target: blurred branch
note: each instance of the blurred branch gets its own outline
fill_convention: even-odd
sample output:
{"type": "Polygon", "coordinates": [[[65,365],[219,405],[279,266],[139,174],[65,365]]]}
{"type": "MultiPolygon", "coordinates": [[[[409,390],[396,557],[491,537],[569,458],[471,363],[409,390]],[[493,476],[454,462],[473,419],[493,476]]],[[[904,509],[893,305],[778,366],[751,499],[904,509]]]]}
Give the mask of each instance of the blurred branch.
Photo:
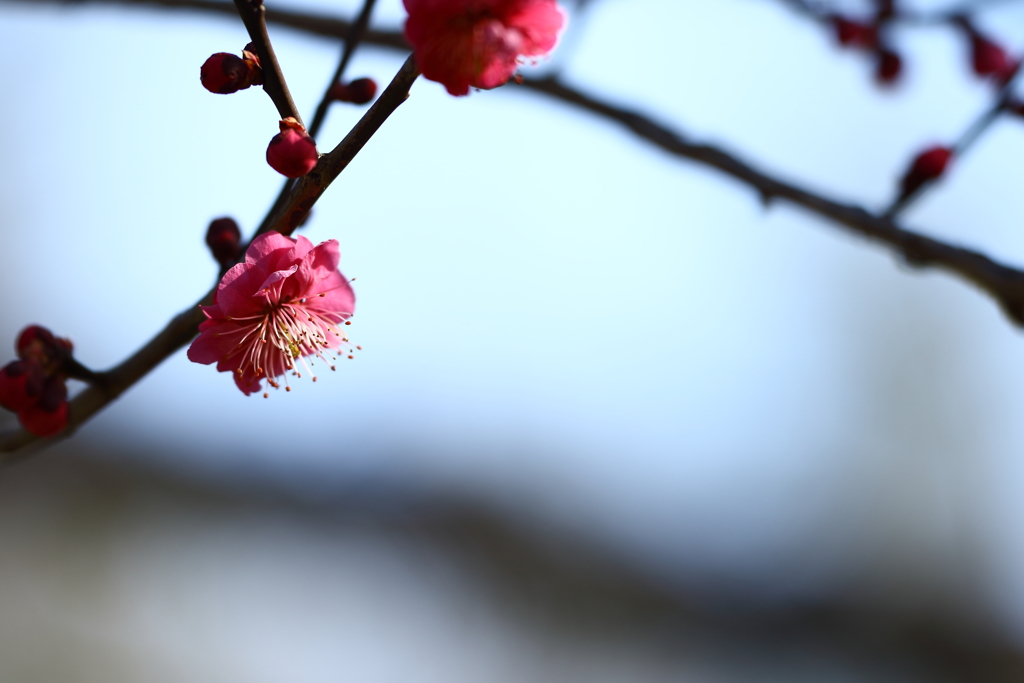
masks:
{"type": "MultiPolygon", "coordinates": [[[[41,447],[72,435],[74,431],[198,334],[198,326],[205,318],[199,306],[212,303],[215,287],[194,306],[179,314],[158,334],[123,363],[101,375],[102,382],[87,387],[70,402],[70,417],[68,427],[61,435],[48,439],[41,439],[22,429],[0,434],[0,464],[13,461],[36,450],[25,450],[36,443],[41,447]]],[[[264,231],[273,229],[288,236],[299,225],[328,186],[342,172],[389,116],[407,99],[410,87],[420,74],[411,55],[383,93],[333,151],[321,157],[315,169],[298,181],[295,191],[264,231]]]]}
{"type": "MultiPolygon", "coordinates": [[[[697,653],[718,652],[722,661],[741,655],[759,675],[741,680],[793,680],[771,674],[779,659],[804,664],[808,655],[830,661],[835,670],[878,672],[886,663],[900,674],[883,680],[941,681],[945,683],[1014,683],[1024,680],[1024,656],[990,618],[958,608],[956,600],[915,603],[896,590],[880,587],[870,599],[853,585],[846,594],[837,589],[811,601],[778,600],[708,573],[689,572],[670,582],[633,554],[560,529],[557,524],[526,523],[502,507],[465,497],[371,480],[331,480],[319,477],[307,491],[270,473],[264,481],[225,472],[221,482],[184,477],[154,468],[153,462],[175,462],[175,457],[141,458],[129,453],[111,453],[109,442],[91,452],[88,440],[52,459],[40,459],[0,476],[0,528],[7,538],[32,543],[33,534],[8,532],[23,529],[32,516],[24,501],[57,500],[74,503],[47,507],[47,537],[66,549],[64,538],[82,539],[84,517],[93,536],[85,545],[87,553],[106,553],[127,519],[159,531],[161,519],[184,519],[197,528],[222,528],[225,521],[258,520],[263,528],[270,519],[299,527],[323,547],[342,546],[353,532],[390,544],[410,543],[440,551],[497,598],[498,619],[526,619],[526,627],[576,637],[607,631],[618,641],[640,643],[648,655],[667,653],[685,660],[697,653]]],[[[82,565],[82,555],[58,556],[58,567],[82,565]]],[[[308,559],[314,563],[332,555],[319,552],[308,559]]],[[[19,556],[26,548],[16,545],[6,550],[19,556]]]]}
{"type": "MultiPolygon", "coordinates": [[[[926,26],[954,23],[961,17],[973,14],[1000,5],[1020,2],[1020,0],[968,0],[940,10],[908,10],[898,6],[891,17],[887,17],[886,21],[915,25],[926,26]]],[[[810,0],[779,0],[784,4],[802,14],[815,19],[823,20],[834,15],[846,15],[848,11],[838,9],[835,3],[810,0]]]]}
{"type": "MultiPolygon", "coordinates": [[[[1008,105],[1012,100],[1015,84],[1022,70],[1019,63],[1012,75],[1000,89],[995,102],[975,119],[971,123],[953,146],[953,159],[959,159],[981,138],[1006,110],[1008,105]]],[[[884,215],[889,218],[895,218],[928,190],[935,185],[935,180],[925,182],[905,197],[900,197],[885,211],[884,215]]]]}
{"type": "Polygon", "coordinates": [[[343,51],[338,65],[331,79],[317,108],[312,122],[308,129],[309,135],[315,139],[326,117],[327,112],[332,102],[330,94],[334,85],[342,80],[348,64],[356,48],[365,35],[376,0],[364,0],[362,10],[345,37],[343,51]]]}

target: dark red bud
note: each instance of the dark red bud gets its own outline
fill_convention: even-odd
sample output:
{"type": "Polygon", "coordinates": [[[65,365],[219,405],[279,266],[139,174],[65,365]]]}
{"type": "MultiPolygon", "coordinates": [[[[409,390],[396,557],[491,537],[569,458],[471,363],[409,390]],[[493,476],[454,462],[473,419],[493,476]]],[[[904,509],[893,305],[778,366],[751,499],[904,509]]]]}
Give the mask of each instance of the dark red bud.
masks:
{"type": "Polygon", "coordinates": [[[236,260],[240,253],[241,248],[240,243],[241,234],[237,223],[229,217],[223,217],[210,222],[206,236],[206,243],[219,264],[226,265],[236,260]]]}
{"type": "Polygon", "coordinates": [[[280,133],[272,138],[269,144],[266,155],[268,164],[278,172],[290,178],[295,178],[303,176],[313,170],[317,163],[318,157],[315,143],[307,133],[304,127],[292,117],[288,117],[280,122],[280,133]]]}
{"type": "Polygon", "coordinates": [[[914,160],[910,168],[902,180],[902,196],[907,197],[927,182],[937,179],[943,175],[952,157],[953,151],[947,147],[937,146],[928,149],[919,154],[914,160]]]}
{"type": "Polygon", "coordinates": [[[249,87],[255,82],[261,82],[262,76],[257,57],[255,61],[249,57],[256,57],[250,53],[246,54],[244,59],[229,53],[216,53],[206,60],[201,69],[201,81],[204,87],[211,92],[219,94],[230,94],[249,87]]]}
{"type": "Polygon", "coordinates": [[[22,330],[18,336],[16,343],[16,352],[19,358],[25,358],[41,349],[48,349],[55,346],[55,338],[51,331],[44,327],[36,325],[32,325],[22,330]]]}
{"type": "Polygon", "coordinates": [[[837,39],[841,45],[854,48],[873,49],[878,45],[878,33],[877,26],[873,24],[864,24],[836,15],[831,17],[837,39]]]}
{"type": "Polygon", "coordinates": [[[65,400],[55,406],[53,410],[47,410],[39,405],[32,406],[18,413],[18,420],[26,430],[39,437],[46,437],[55,435],[64,430],[68,424],[69,416],[69,403],[65,400]]]}
{"type": "Polygon", "coordinates": [[[0,406],[14,412],[19,412],[35,404],[43,391],[44,381],[40,368],[34,363],[27,361],[13,361],[0,370],[0,406]]]}
{"type": "Polygon", "coordinates": [[[998,44],[979,34],[973,34],[971,38],[972,66],[975,73],[981,77],[992,76],[999,78],[1013,69],[1013,63],[1007,52],[998,44]]]}
{"type": "Polygon", "coordinates": [[[338,101],[347,102],[359,105],[366,104],[373,100],[376,95],[378,86],[374,80],[370,78],[358,78],[346,84],[340,83],[336,83],[330,90],[329,94],[332,99],[338,101]]]}
{"type": "Polygon", "coordinates": [[[877,54],[876,72],[875,74],[877,82],[882,85],[891,85],[898,80],[902,72],[902,59],[898,54],[890,50],[882,49],[877,54]]]}

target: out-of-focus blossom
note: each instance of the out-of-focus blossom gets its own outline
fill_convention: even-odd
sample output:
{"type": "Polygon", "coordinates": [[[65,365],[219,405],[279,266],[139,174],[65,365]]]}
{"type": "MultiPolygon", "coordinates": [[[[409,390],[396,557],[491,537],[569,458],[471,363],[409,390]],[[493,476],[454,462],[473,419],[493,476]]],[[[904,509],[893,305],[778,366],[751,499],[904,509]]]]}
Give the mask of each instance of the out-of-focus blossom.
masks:
{"type": "Polygon", "coordinates": [[[425,77],[443,84],[450,94],[459,96],[468,94],[470,87],[489,89],[502,85],[511,77],[523,59],[543,57],[553,50],[566,20],[566,14],[554,0],[403,0],[409,15],[405,27],[405,36],[414,49],[417,64],[425,77]]]}

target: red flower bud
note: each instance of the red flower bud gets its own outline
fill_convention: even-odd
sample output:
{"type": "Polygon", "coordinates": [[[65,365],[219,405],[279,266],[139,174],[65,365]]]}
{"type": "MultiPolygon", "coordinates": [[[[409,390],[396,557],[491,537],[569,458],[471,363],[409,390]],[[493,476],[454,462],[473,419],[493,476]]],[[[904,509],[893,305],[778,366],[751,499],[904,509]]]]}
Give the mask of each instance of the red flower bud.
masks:
{"type": "Polygon", "coordinates": [[[201,68],[201,81],[204,87],[211,92],[219,94],[229,94],[262,82],[262,74],[258,60],[253,53],[245,51],[242,58],[229,53],[217,53],[208,58],[201,68]]]}
{"type": "Polygon", "coordinates": [[[838,40],[841,45],[855,48],[872,49],[878,45],[878,31],[876,25],[859,23],[843,17],[836,15],[830,17],[838,40]]]}
{"type": "Polygon", "coordinates": [[[910,168],[904,176],[901,182],[902,188],[902,197],[907,197],[927,182],[937,179],[943,175],[952,157],[953,152],[950,148],[939,146],[928,149],[919,154],[914,160],[910,168]]]}
{"type": "Polygon", "coordinates": [[[992,76],[998,79],[1003,77],[1014,68],[1013,62],[1006,51],[998,44],[979,34],[975,33],[971,37],[972,66],[975,73],[981,77],[992,76]]]}
{"type": "Polygon", "coordinates": [[[0,406],[13,412],[17,412],[27,409],[37,402],[43,390],[44,380],[42,372],[38,365],[29,361],[13,361],[0,370],[0,406]]]}
{"type": "Polygon", "coordinates": [[[47,328],[36,325],[32,325],[22,330],[17,339],[15,348],[18,356],[24,359],[45,351],[55,346],[56,342],[54,335],[47,328]]]}
{"type": "Polygon", "coordinates": [[[19,335],[16,342],[16,351],[19,358],[38,364],[47,375],[60,370],[65,363],[71,356],[73,346],[70,340],[55,337],[48,329],[41,326],[34,325],[25,328],[19,335]]]}
{"type": "Polygon", "coordinates": [[[225,217],[211,221],[206,236],[206,243],[215,259],[222,265],[226,265],[236,260],[240,252],[240,241],[241,235],[237,223],[229,217],[225,217]]]}
{"type": "Polygon", "coordinates": [[[902,59],[898,54],[890,50],[882,49],[877,54],[876,72],[875,74],[877,82],[883,85],[890,85],[896,82],[902,71],[902,59]]]}
{"type": "Polygon", "coordinates": [[[348,84],[338,83],[334,84],[330,90],[329,96],[336,101],[347,102],[359,105],[368,103],[373,100],[377,92],[377,84],[372,78],[361,78],[352,81],[348,84]]]}
{"type": "Polygon", "coordinates": [[[313,170],[317,163],[318,157],[315,143],[307,133],[304,127],[291,117],[280,121],[280,133],[270,140],[266,155],[268,164],[278,172],[290,178],[295,178],[303,176],[313,170]]]}
{"type": "Polygon", "coordinates": [[[66,399],[67,391],[63,380],[55,377],[49,379],[40,400],[34,405],[18,412],[18,418],[23,427],[36,436],[45,437],[54,435],[62,431],[67,425],[69,417],[69,405],[66,399]]]}

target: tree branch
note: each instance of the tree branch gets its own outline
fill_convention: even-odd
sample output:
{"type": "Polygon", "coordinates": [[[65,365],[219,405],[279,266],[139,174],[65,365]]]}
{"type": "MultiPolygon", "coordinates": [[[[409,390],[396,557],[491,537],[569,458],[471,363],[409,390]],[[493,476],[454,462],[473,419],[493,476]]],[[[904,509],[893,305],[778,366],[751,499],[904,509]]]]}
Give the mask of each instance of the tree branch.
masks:
{"type": "Polygon", "coordinates": [[[263,89],[270,97],[278,110],[281,119],[291,117],[302,124],[302,118],[292,98],[269,37],[266,22],[266,11],[262,0],[234,0],[235,7],[247,30],[259,58],[263,74],[263,89]]]}
{"type": "Polygon", "coordinates": [[[330,94],[333,86],[341,81],[348,64],[356,48],[365,35],[376,0],[364,0],[362,10],[345,37],[343,52],[337,68],[332,77],[317,108],[312,122],[308,129],[309,135],[315,139],[326,117],[327,112],[332,102],[330,94]]]}
{"type": "MultiPolygon", "coordinates": [[[[198,326],[205,318],[199,306],[211,304],[216,286],[196,304],[178,315],[159,333],[129,358],[113,369],[101,374],[102,381],[86,388],[70,402],[70,417],[67,429],[56,437],[41,439],[22,429],[0,434],[0,465],[11,462],[38,450],[27,448],[37,444],[41,448],[54,441],[69,437],[82,425],[175,352],[190,342],[198,333],[198,326]]],[[[292,196],[278,216],[267,228],[289,235],[299,224],[333,180],[342,172],[389,116],[407,99],[411,85],[420,74],[411,55],[386,89],[339,145],[330,153],[321,157],[316,168],[309,174],[300,179],[292,196]]]]}
{"type": "MultiPolygon", "coordinates": [[[[1007,106],[1012,98],[1015,84],[1021,71],[1022,66],[1018,65],[1013,74],[1001,88],[994,103],[979,115],[975,120],[971,122],[952,148],[954,161],[960,158],[969,150],[1006,110],[1007,106]]],[[[923,183],[907,196],[896,199],[890,207],[884,212],[885,216],[894,219],[911,205],[915,200],[920,198],[927,190],[935,185],[936,180],[928,180],[923,183]]]]}

